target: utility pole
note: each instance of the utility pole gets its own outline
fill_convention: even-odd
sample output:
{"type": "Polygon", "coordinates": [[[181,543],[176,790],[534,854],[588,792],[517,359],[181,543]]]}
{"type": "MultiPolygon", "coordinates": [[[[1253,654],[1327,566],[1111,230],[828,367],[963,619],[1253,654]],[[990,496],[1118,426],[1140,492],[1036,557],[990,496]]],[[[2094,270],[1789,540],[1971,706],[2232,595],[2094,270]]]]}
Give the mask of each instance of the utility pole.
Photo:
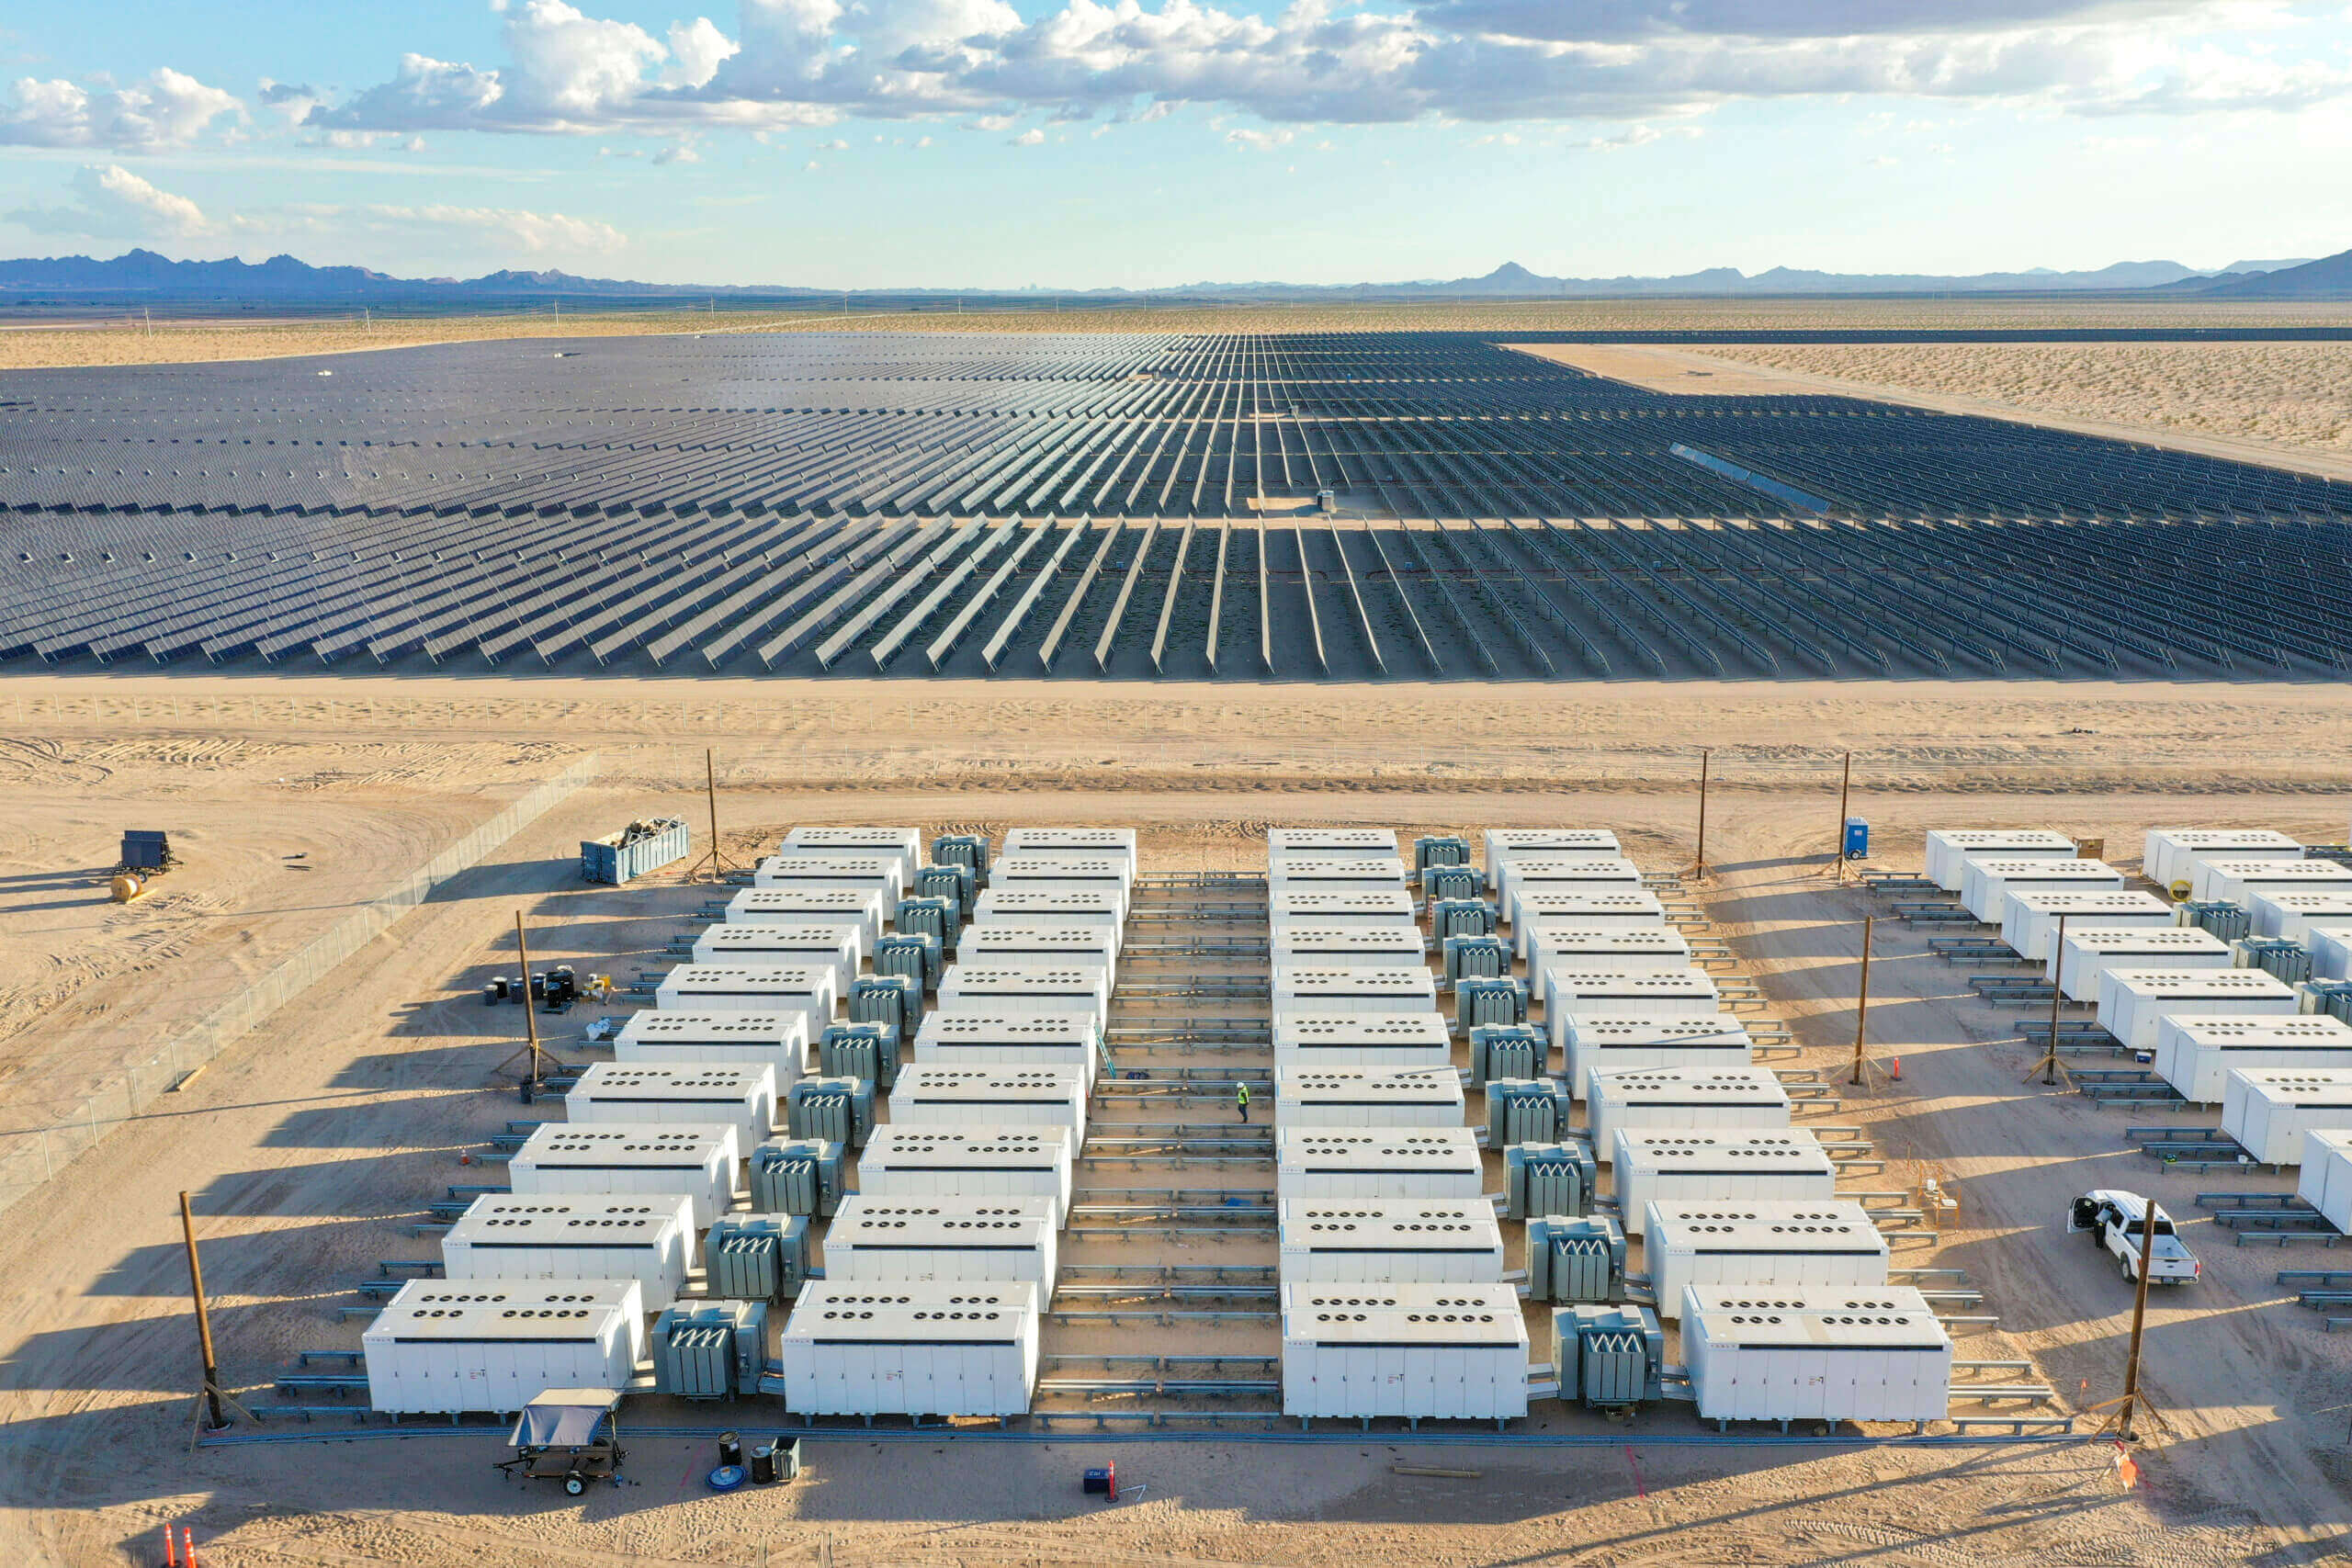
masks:
{"type": "Polygon", "coordinates": [[[1707,804],[1711,748],[1701,748],[1702,766],[1699,784],[1696,862],[1693,880],[1703,880],[1706,874],[1706,837],[1707,804]]]}
{"type": "Polygon", "coordinates": [[[2139,1373],[2149,1290],[2156,1207],[2153,1192],[2143,1198],[2143,1228],[2134,1307],[2128,1348],[2124,1391],[2118,1415],[2118,1438],[2126,1442],[2132,1441],[2139,1395],[2139,1373]]]}
{"type": "Polygon", "coordinates": [[[1844,835],[1850,793],[1851,751],[1844,753],[1838,809],[1834,840],[1834,850],[1831,870],[1842,884],[1845,855],[1844,835]]]}
{"type": "Polygon", "coordinates": [[[537,1010],[531,992],[529,966],[524,913],[518,909],[516,913],[516,927],[522,994],[520,1001],[525,1010],[527,1044],[530,1063],[527,1081],[535,1095],[542,1083],[541,1052],[536,1023],[537,1010]]]}
{"type": "Polygon", "coordinates": [[[2043,1061],[2043,1085],[2054,1087],[2057,1064],[2058,1026],[2062,997],[2063,954],[2067,915],[2061,913],[2052,941],[2051,968],[2052,991],[2046,1053],[2043,1061]]]}
{"type": "Polygon", "coordinates": [[[179,1192],[179,1205],[201,1357],[204,1399],[209,1429],[218,1431],[229,1425],[221,1409],[219,1374],[198,1249],[193,1231],[192,1215],[188,1192],[179,1192]]]}
{"type": "Polygon", "coordinates": [[[1869,979],[1874,917],[1866,916],[1863,924],[1860,953],[1856,1032],[1849,1084],[1859,1086],[1863,1083],[1865,1064],[1864,1046],[1869,994],[1869,979]]]}
{"type": "Polygon", "coordinates": [[[711,749],[706,748],[707,791],[709,817],[710,849],[695,864],[689,878],[698,880],[707,866],[712,882],[720,883],[734,866],[721,852],[718,824],[716,807],[715,765],[711,749]]]}

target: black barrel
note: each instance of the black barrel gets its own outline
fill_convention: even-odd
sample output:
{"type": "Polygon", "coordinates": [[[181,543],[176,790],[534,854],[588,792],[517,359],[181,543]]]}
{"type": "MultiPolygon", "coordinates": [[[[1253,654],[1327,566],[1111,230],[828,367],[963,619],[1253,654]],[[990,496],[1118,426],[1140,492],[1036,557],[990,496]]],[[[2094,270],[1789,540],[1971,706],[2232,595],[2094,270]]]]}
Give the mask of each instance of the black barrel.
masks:
{"type": "Polygon", "coordinates": [[[486,984],[482,988],[482,999],[486,1005],[495,1005],[499,999],[498,987],[493,984],[486,984]]]}
{"type": "Polygon", "coordinates": [[[775,1446],[772,1442],[757,1445],[752,1450],[749,1468],[752,1480],[756,1483],[773,1483],[776,1478],[776,1469],[775,1456],[775,1446]]]}
{"type": "Polygon", "coordinates": [[[510,982],[506,976],[497,976],[491,982],[490,988],[497,999],[503,1000],[507,999],[510,994],[510,982]]]}
{"type": "Polygon", "coordinates": [[[719,1465],[741,1468],[744,1461],[743,1449],[738,1433],[731,1431],[721,1432],[718,1440],[719,1465]]]}

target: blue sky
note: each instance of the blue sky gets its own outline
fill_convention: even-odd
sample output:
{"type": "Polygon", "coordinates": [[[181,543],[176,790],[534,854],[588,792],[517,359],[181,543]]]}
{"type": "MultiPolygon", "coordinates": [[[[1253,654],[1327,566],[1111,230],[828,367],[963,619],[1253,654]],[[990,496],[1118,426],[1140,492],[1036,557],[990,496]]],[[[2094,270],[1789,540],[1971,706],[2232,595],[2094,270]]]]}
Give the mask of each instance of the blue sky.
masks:
{"type": "Polygon", "coordinates": [[[2352,244],[2352,8],[2230,0],[724,0],[709,10],[624,0],[420,0],[402,6],[122,1],[102,7],[17,7],[0,34],[0,254],[113,254],[138,243],[177,256],[293,254],[431,276],[519,265],[678,282],[1071,288],[1262,279],[1338,282],[1475,275],[1510,259],[1548,275],[1667,274],[1716,265],[1939,273],[2329,254],[2352,244]]]}

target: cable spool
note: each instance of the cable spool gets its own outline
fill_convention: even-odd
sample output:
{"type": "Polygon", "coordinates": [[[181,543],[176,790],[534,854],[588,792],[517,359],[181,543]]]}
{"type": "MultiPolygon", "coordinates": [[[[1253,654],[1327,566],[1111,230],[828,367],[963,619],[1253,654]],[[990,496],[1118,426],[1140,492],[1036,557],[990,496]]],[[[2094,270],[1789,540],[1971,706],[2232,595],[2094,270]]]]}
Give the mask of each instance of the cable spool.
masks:
{"type": "Polygon", "coordinates": [[[144,890],[144,883],[137,876],[127,873],[114,877],[110,884],[110,895],[113,901],[119,903],[128,903],[141,896],[144,890]]]}

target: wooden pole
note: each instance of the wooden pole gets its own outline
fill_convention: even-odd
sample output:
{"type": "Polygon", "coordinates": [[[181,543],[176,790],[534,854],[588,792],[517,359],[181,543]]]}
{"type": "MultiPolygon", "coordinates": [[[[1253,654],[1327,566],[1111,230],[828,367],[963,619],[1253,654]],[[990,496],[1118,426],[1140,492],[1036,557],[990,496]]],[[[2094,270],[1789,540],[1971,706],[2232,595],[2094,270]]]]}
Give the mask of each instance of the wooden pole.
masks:
{"type": "Polygon", "coordinates": [[[194,1235],[189,1195],[184,1190],[179,1193],[179,1205],[202,1363],[203,1392],[211,1429],[218,1430],[228,1425],[220,1407],[218,1369],[198,1253],[194,1235]]]}
{"type": "Polygon", "coordinates": [[[522,994],[519,999],[526,1010],[527,1046],[530,1060],[527,1081],[536,1094],[542,1081],[541,1051],[536,1025],[536,1007],[531,994],[529,967],[524,914],[519,909],[516,913],[518,956],[521,970],[522,994]]]}
{"type": "Polygon", "coordinates": [[[1703,880],[1706,874],[1706,833],[1707,802],[1711,749],[1702,747],[1698,804],[1696,866],[1693,879],[1703,880]]]}
{"type": "Polygon", "coordinates": [[[2118,1437],[2128,1443],[2133,1438],[2133,1421],[2137,1412],[2139,1376],[2146,1306],[2148,1300],[2156,1204],[2152,1194],[2143,1197],[2143,1230],[2133,1315],[2128,1348],[2124,1392],[2118,1419],[2118,1437]]]}
{"type": "Polygon", "coordinates": [[[714,883],[720,880],[722,873],[718,855],[720,841],[716,807],[715,765],[712,750],[706,748],[707,789],[710,838],[713,860],[712,875],[714,883]]]}
{"type": "Polygon", "coordinates": [[[1864,1082],[1864,1044],[1869,998],[1869,978],[1874,917],[1866,916],[1863,925],[1860,953],[1856,1032],[1849,1084],[1860,1086],[1864,1082]]]}
{"type": "Polygon", "coordinates": [[[2058,1030],[2062,993],[2059,982],[2063,967],[2063,943],[2068,917],[2063,913],[2059,916],[2052,938],[2051,964],[2052,997],[2049,1020],[2049,1033],[2043,1066],[2043,1084],[2054,1087],[2057,1058],[2058,1030]]]}
{"type": "Polygon", "coordinates": [[[1849,750],[1844,755],[1839,803],[1834,842],[1833,868],[1842,883],[1845,859],[1844,834],[1849,807],[1850,788],[1851,754],[1849,750]]]}

